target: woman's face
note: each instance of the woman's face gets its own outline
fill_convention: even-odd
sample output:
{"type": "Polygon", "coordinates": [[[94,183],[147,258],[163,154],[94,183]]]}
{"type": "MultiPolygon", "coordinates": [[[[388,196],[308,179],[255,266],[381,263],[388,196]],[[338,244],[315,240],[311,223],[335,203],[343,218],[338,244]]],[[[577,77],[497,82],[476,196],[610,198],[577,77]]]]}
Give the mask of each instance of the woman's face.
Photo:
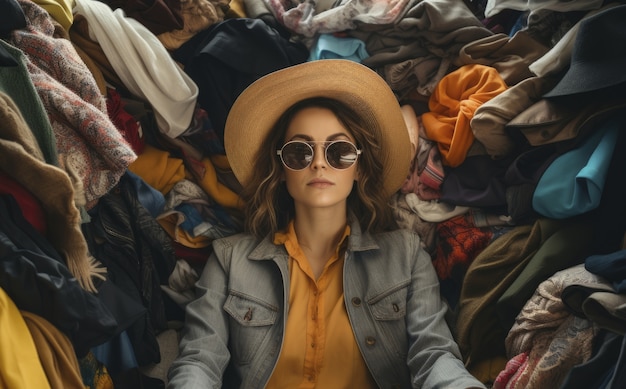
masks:
{"type": "MultiPolygon", "coordinates": [[[[292,196],[297,210],[302,207],[310,209],[339,207],[344,213],[347,198],[353,187],[354,182],[357,177],[357,162],[345,169],[339,170],[330,166],[325,159],[325,143],[310,143],[315,150],[310,165],[301,170],[291,170],[283,166],[283,172],[288,192],[292,196]]],[[[308,107],[298,112],[293,118],[287,130],[284,143],[292,141],[323,142],[343,140],[355,143],[354,138],[329,109],[314,107],[308,107]]]]}

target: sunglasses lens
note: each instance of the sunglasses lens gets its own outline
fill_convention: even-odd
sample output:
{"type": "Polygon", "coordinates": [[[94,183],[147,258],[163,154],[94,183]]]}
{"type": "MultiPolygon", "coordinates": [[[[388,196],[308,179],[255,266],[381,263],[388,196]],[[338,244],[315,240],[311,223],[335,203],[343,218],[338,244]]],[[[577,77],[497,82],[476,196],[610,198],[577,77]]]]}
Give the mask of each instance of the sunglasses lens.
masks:
{"type": "MultiPolygon", "coordinates": [[[[313,160],[314,154],[314,149],[309,143],[300,141],[292,141],[285,144],[279,152],[284,165],[290,169],[295,170],[302,170],[309,166],[313,160]]],[[[327,145],[325,149],[325,155],[327,163],[332,167],[336,169],[346,169],[352,166],[356,161],[360,152],[353,143],[345,141],[336,141],[327,145]]]]}
{"type": "Polygon", "coordinates": [[[344,141],[338,141],[329,145],[326,150],[326,155],[327,161],[333,168],[338,169],[346,169],[352,166],[356,161],[358,157],[358,153],[356,147],[351,143],[344,141]]]}
{"type": "Polygon", "coordinates": [[[289,142],[283,146],[281,154],[283,162],[288,168],[295,170],[301,170],[309,166],[313,159],[313,150],[307,143],[295,141],[296,142],[289,142]]]}

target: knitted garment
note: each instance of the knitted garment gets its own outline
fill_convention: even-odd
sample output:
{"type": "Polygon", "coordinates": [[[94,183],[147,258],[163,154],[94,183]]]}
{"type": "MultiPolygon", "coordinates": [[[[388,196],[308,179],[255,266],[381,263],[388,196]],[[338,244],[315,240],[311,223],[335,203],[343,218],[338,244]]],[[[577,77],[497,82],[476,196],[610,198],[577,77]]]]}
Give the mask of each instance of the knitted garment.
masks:
{"type": "Polygon", "coordinates": [[[71,176],[75,176],[81,181],[84,192],[86,209],[93,207],[98,199],[114,187],[130,163],[136,159],[136,155],[107,115],[105,98],[100,92],[94,77],[80,57],[68,39],[55,37],[55,23],[44,9],[31,1],[25,0],[18,0],[27,19],[27,27],[22,30],[15,30],[10,39],[10,43],[24,52],[27,58],[27,68],[48,115],[56,137],[57,149],[65,164],[64,168],[71,176]]]}

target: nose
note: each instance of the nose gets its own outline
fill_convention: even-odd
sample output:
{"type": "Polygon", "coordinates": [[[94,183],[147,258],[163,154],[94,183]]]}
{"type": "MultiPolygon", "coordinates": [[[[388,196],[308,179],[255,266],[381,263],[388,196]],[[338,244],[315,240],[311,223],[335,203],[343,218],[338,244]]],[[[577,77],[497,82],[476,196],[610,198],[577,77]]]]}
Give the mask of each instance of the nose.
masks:
{"type": "Polygon", "coordinates": [[[324,143],[314,144],[314,151],[313,160],[311,164],[311,167],[315,169],[323,168],[327,168],[327,164],[325,156],[325,150],[326,146],[324,143]]]}

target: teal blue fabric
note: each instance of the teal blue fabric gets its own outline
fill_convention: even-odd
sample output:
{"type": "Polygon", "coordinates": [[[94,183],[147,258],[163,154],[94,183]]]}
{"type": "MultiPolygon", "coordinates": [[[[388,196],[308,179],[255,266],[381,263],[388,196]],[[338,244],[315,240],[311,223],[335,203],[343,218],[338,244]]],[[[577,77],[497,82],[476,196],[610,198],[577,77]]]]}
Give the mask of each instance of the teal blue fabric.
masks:
{"type": "Polygon", "coordinates": [[[600,202],[608,170],[617,139],[620,122],[613,117],[597,127],[597,131],[586,139],[580,146],[565,153],[556,158],[547,168],[538,183],[533,195],[532,204],[534,210],[544,216],[558,219],[562,219],[582,214],[597,208],[600,202]]]}
{"type": "Polygon", "coordinates": [[[308,59],[310,61],[325,59],[345,59],[360,63],[365,59],[369,57],[369,55],[365,47],[365,43],[359,39],[347,37],[338,37],[332,34],[320,34],[317,41],[310,50],[310,55],[308,59]]]}

